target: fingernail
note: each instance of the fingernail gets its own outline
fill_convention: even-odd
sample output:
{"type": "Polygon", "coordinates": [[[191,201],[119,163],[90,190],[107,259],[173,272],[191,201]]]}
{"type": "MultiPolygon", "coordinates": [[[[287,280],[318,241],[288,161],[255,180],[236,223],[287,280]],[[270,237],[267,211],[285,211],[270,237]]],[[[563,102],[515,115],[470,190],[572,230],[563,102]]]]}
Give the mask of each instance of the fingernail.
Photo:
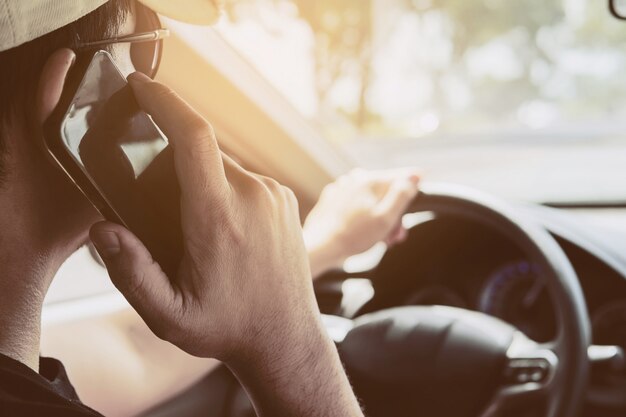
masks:
{"type": "Polygon", "coordinates": [[[418,184],[420,180],[420,176],[416,174],[413,174],[409,176],[409,180],[412,184],[416,185],[418,184]]]}
{"type": "Polygon", "coordinates": [[[128,81],[131,83],[143,84],[147,83],[152,82],[152,79],[146,75],[140,72],[134,72],[128,76],[128,81]]]}
{"type": "Polygon", "coordinates": [[[100,255],[104,258],[111,257],[117,255],[120,251],[120,244],[119,239],[116,233],[108,231],[101,231],[94,234],[93,238],[93,242],[97,249],[100,255]]]}

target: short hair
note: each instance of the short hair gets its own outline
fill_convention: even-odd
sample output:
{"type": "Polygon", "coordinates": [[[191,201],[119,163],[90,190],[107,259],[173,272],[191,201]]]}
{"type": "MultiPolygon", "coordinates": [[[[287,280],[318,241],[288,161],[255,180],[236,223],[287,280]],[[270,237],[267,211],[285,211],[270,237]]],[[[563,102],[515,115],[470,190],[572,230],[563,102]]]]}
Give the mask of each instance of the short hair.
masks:
{"type": "Polygon", "coordinates": [[[7,126],[12,116],[16,116],[25,122],[29,121],[29,113],[33,106],[41,72],[45,63],[52,53],[61,48],[75,49],[82,42],[99,40],[111,37],[118,33],[132,9],[133,0],[110,0],[103,5],[80,19],[52,32],[21,45],[5,51],[0,52],[0,185],[6,177],[6,166],[5,162],[7,126]]]}

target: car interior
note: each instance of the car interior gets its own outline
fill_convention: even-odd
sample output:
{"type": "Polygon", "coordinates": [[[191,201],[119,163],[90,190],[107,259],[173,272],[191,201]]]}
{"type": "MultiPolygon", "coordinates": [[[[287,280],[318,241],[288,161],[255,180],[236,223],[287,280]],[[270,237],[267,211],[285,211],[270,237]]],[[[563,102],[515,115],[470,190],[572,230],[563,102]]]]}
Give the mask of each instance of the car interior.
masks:
{"type": "MultiPolygon", "coordinates": [[[[389,248],[382,244],[347,260],[343,269],[328,272],[315,283],[318,304],[367,416],[626,416],[626,122],[626,24],[613,17],[607,2],[582,0],[493,1],[323,1],[314,6],[302,0],[233,4],[217,28],[194,27],[163,19],[173,35],[167,40],[158,79],[173,88],[214,125],[222,149],[250,170],[271,176],[295,190],[303,219],[324,186],[352,168],[422,167],[425,174],[420,193],[402,219],[410,234],[404,242],[389,248]],[[312,84],[305,95],[281,78],[310,81],[321,73],[303,75],[299,64],[287,65],[296,53],[314,55],[322,33],[352,20],[363,26],[355,9],[367,14],[371,27],[368,57],[347,57],[325,99],[317,98],[315,112],[307,111],[307,99],[317,91],[312,84]],[[373,63],[373,80],[366,95],[352,82],[364,75],[353,67],[361,58],[373,63]],[[407,104],[402,94],[420,95],[412,90],[431,92],[407,104]],[[367,102],[364,123],[359,123],[359,97],[367,102]],[[462,31],[476,27],[488,27],[474,37],[462,31]],[[409,50],[416,50],[413,61],[402,60],[409,50]],[[392,96],[386,103],[378,98],[385,92],[392,96]],[[430,48],[415,39],[423,34],[430,48]],[[429,71],[416,68],[428,60],[429,71]],[[402,68],[390,74],[389,66],[402,68]]],[[[43,323],[60,323],[97,316],[128,307],[90,248],[82,248],[65,263],[51,289],[44,310],[43,323]]],[[[255,416],[245,392],[226,367],[219,367],[192,388],[143,415],[147,417],[186,416],[255,416]]],[[[360,48],[359,33],[345,32],[347,43],[360,48]]],[[[338,57],[351,54],[339,48],[338,57]]]]}

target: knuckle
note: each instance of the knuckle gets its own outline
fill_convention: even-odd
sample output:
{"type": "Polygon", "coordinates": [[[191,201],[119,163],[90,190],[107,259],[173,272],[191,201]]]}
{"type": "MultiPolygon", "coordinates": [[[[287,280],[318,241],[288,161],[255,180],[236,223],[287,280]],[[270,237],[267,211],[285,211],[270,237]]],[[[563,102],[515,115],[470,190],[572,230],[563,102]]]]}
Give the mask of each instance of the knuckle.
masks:
{"type": "Polygon", "coordinates": [[[212,139],[215,139],[216,137],[216,133],[214,128],[212,124],[209,122],[203,119],[201,120],[205,123],[203,123],[203,128],[204,126],[206,136],[212,139]]]}
{"type": "Polygon", "coordinates": [[[247,183],[246,187],[253,197],[257,199],[257,201],[266,202],[274,201],[276,196],[278,187],[278,183],[274,180],[270,178],[264,177],[259,176],[254,174],[249,174],[247,183]]]}
{"type": "Polygon", "coordinates": [[[287,186],[281,185],[280,186],[280,187],[282,191],[285,195],[286,196],[291,199],[296,197],[295,194],[291,188],[287,186]]]}
{"type": "Polygon", "coordinates": [[[196,151],[201,150],[207,142],[215,140],[215,133],[213,128],[210,123],[203,119],[194,117],[186,123],[182,133],[187,137],[190,137],[194,139],[194,143],[197,149],[193,149],[196,151]]]}
{"type": "Polygon", "coordinates": [[[169,100],[177,95],[170,88],[163,84],[156,82],[150,83],[151,90],[150,93],[152,100],[163,101],[169,100]]]}
{"type": "Polygon", "coordinates": [[[286,186],[281,186],[284,194],[288,202],[291,203],[295,204],[296,206],[298,205],[298,201],[297,197],[291,188],[290,188],[286,186]]]}
{"type": "Polygon", "coordinates": [[[400,191],[400,196],[405,200],[407,200],[413,197],[417,192],[417,188],[411,184],[405,184],[400,191]]]}
{"type": "Polygon", "coordinates": [[[272,178],[268,177],[261,177],[262,182],[264,183],[268,190],[274,194],[278,192],[282,187],[282,186],[279,182],[272,178]]]}
{"type": "Polygon", "coordinates": [[[252,174],[248,174],[246,180],[245,185],[245,189],[250,192],[253,196],[262,197],[266,195],[269,191],[268,187],[265,181],[261,178],[257,176],[252,174]]]}

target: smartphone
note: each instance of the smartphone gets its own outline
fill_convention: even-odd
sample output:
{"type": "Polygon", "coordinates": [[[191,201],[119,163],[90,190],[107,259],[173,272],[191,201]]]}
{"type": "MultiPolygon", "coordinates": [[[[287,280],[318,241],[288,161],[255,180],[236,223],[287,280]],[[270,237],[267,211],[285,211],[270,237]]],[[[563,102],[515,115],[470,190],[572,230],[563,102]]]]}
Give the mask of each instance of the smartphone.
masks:
{"type": "Polygon", "coordinates": [[[79,66],[65,90],[59,106],[44,125],[44,141],[46,149],[64,172],[106,219],[127,227],[141,240],[164,271],[169,274],[176,273],[183,251],[180,217],[180,190],[175,172],[173,154],[166,137],[147,114],[140,109],[135,99],[131,88],[107,51],[98,51],[86,62],[79,66]]]}

